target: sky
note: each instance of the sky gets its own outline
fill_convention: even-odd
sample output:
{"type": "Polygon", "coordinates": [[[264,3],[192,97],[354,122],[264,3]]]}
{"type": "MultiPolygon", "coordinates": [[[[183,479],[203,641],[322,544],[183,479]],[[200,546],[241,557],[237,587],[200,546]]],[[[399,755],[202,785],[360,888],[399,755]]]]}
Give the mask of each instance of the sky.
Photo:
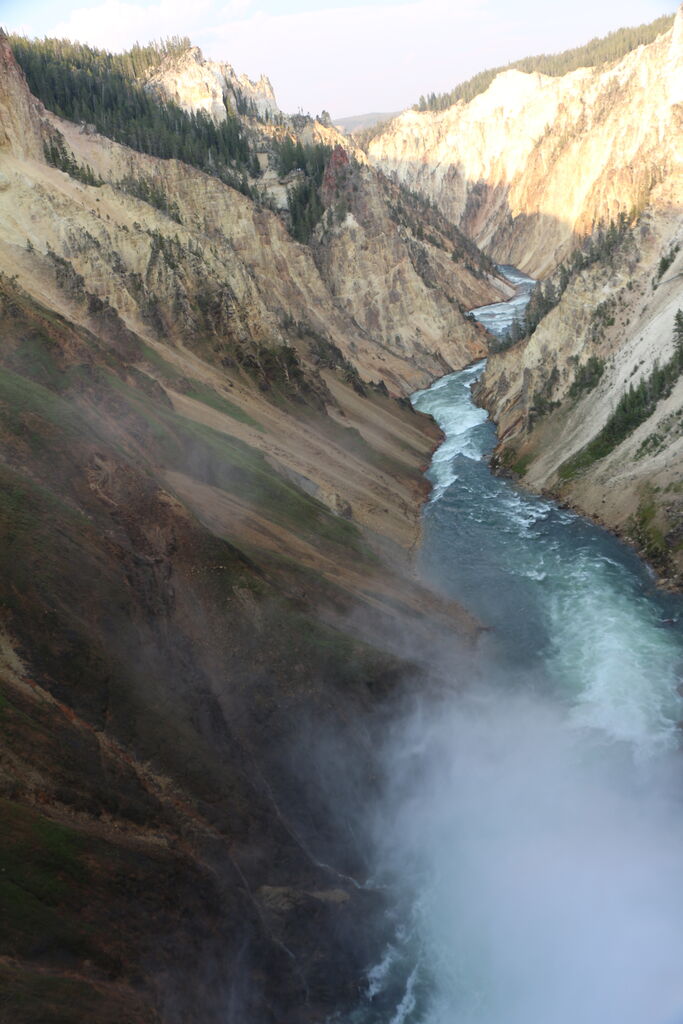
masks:
{"type": "Polygon", "coordinates": [[[0,23],[8,30],[34,36],[59,36],[116,51],[171,35],[187,35],[211,59],[226,61],[255,79],[265,72],[273,84],[279,105],[287,113],[328,111],[336,118],[369,112],[394,112],[414,104],[422,93],[446,91],[478,71],[541,52],[558,52],[625,25],[636,25],[675,11],[678,3],[665,0],[575,0],[571,3],[543,0],[403,0],[219,0],[82,0],[76,5],[67,0],[0,0],[0,23]]]}

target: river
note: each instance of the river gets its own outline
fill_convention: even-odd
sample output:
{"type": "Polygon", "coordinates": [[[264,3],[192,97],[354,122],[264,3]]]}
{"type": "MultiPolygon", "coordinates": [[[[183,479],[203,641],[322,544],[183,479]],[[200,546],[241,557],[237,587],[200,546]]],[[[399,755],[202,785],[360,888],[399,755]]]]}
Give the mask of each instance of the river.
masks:
{"type": "MultiPolygon", "coordinates": [[[[465,604],[487,626],[476,665],[453,660],[453,692],[415,701],[387,741],[385,763],[391,786],[374,824],[377,882],[389,886],[395,898],[394,938],[369,976],[363,1003],[351,1021],[374,1024],[683,1024],[683,762],[679,753],[680,685],[683,678],[682,599],[659,592],[650,573],[629,548],[591,523],[490,473],[487,459],[496,442],[494,427],[471,399],[471,387],[483,371],[484,362],[445,377],[412,397],[415,407],[433,416],[446,436],[427,472],[433,488],[424,515],[421,573],[437,589],[465,604]]],[[[523,310],[532,281],[505,267],[519,290],[514,301],[475,311],[477,318],[499,333],[523,310]]]]}

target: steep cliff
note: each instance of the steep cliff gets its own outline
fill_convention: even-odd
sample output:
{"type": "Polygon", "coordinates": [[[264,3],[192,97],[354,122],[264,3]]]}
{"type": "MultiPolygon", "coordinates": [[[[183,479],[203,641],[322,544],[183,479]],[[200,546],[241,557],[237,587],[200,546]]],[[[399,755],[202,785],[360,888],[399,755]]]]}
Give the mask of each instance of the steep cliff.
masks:
{"type": "MultiPolygon", "coordinates": [[[[12,242],[30,242],[36,252],[45,253],[48,246],[89,282],[88,287],[141,329],[177,339],[208,329],[188,313],[188,295],[204,292],[206,310],[224,308],[224,343],[252,341],[278,346],[287,339],[286,325],[305,323],[342,352],[364,379],[382,379],[393,392],[406,393],[445,369],[483,354],[485,338],[463,315],[466,305],[495,299],[505,293],[505,285],[474,248],[465,261],[448,259],[460,246],[440,233],[421,239],[392,210],[392,192],[376,172],[359,169],[354,179],[357,231],[329,230],[317,239],[316,260],[310,246],[295,243],[282,220],[264,203],[254,202],[211,174],[177,161],[157,159],[119,145],[89,129],[45,113],[41,128],[64,175],[40,162],[16,169],[6,198],[12,242]],[[384,316],[364,321],[359,303],[342,299],[357,294],[357,270],[367,272],[384,305],[384,316]],[[336,245],[343,235],[346,259],[330,260],[323,255],[328,244],[336,245]],[[367,238],[387,238],[387,245],[374,245],[371,261],[365,256],[367,238]],[[396,293],[399,282],[403,303],[395,308],[381,296],[396,293]],[[409,309],[417,311],[415,328],[404,323],[409,309]],[[435,279],[446,284],[448,299],[435,286],[435,279]],[[103,183],[101,188],[87,187],[90,180],[103,183]],[[78,170],[88,167],[91,178],[78,170]]],[[[341,138],[334,130],[302,119],[301,125],[274,129],[249,122],[269,172],[253,181],[253,194],[271,196],[281,141],[293,135],[301,145],[341,138]]],[[[299,187],[315,188],[297,168],[277,184],[286,202],[299,187]]],[[[179,77],[186,73],[183,56],[175,59],[179,77]]],[[[190,60],[207,81],[207,67],[190,60]]]]}
{"type": "MultiPolygon", "coordinates": [[[[396,391],[425,378],[442,358],[431,350],[388,355],[334,298],[310,247],[294,242],[280,217],[196,168],[143,155],[46,113],[31,96],[4,40],[0,40],[0,477],[0,975],[2,1024],[77,1022],[312,1022],[351,1004],[381,937],[381,894],[352,883],[366,868],[356,843],[360,792],[373,799],[372,748],[387,697],[410,683],[405,650],[430,650],[455,628],[467,638],[476,632],[470,618],[420,589],[412,577],[409,550],[417,538],[422,465],[435,441],[433,426],[360,376],[382,376],[396,391]]],[[[444,302],[417,273],[405,281],[422,313],[444,318],[444,302]]],[[[481,339],[467,324],[473,352],[481,339]]]]}
{"type": "Polygon", "coordinates": [[[165,101],[171,100],[183,109],[195,113],[202,111],[219,123],[227,119],[228,110],[269,120],[276,120],[280,114],[272,86],[268,78],[263,75],[256,83],[243,74],[238,75],[230,64],[206,60],[198,47],[190,47],[181,56],[169,56],[159,66],[147,73],[144,86],[165,101]]]}
{"type": "Polygon", "coordinates": [[[681,580],[681,385],[678,375],[675,320],[682,303],[679,285],[681,186],[683,162],[683,6],[668,31],[609,64],[578,69],[557,77],[511,69],[497,74],[484,93],[440,111],[405,111],[368,144],[371,163],[430,199],[497,261],[512,263],[538,277],[549,276],[549,290],[561,297],[528,338],[491,357],[477,396],[499,426],[498,464],[514,469],[532,489],[548,489],[632,539],[665,576],[681,580]],[[576,249],[586,241],[586,257],[576,249]]]}
{"type": "Polygon", "coordinates": [[[680,174],[681,105],[683,101],[683,8],[679,10],[672,29],[647,46],[641,46],[613,64],[577,70],[560,77],[510,70],[499,74],[485,92],[466,104],[462,100],[443,112],[405,111],[371,141],[368,151],[372,164],[430,198],[497,261],[510,263],[536,276],[545,276],[569,253],[578,236],[588,235],[596,224],[645,207],[653,185],[680,174]]]}
{"type": "Polygon", "coordinates": [[[491,358],[477,396],[499,425],[498,463],[514,469],[534,490],[548,489],[632,539],[662,574],[680,583],[683,564],[683,422],[683,363],[677,355],[681,344],[676,316],[683,305],[680,283],[683,271],[681,217],[683,198],[680,177],[654,189],[648,210],[611,250],[573,275],[559,303],[542,321],[530,338],[491,358]]]}
{"type": "Polygon", "coordinates": [[[0,37],[0,148],[5,155],[9,153],[34,160],[41,160],[43,155],[42,137],[40,127],[38,104],[27,89],[24,77],[14,58],[9,46],[0,37]]]}
{"type": "Polygon", "coordinates": [[[398,356],[426,367],[432,379],[442,374],[447,366],[463,366],[487,351],[485,338],[470,321],[461,320],[467,309],[480,304],[479,299],[501,285],[492,265],[482,264],[480,254],[449,224],[409,194],[379,177],[373,170],[352,162],[341,147],[337,147],[327,167],[322,190],[326,211],[313,243],[314,257],[324,279],[341,309],[379,346],[379,358],[390,363],[398,356]]]}

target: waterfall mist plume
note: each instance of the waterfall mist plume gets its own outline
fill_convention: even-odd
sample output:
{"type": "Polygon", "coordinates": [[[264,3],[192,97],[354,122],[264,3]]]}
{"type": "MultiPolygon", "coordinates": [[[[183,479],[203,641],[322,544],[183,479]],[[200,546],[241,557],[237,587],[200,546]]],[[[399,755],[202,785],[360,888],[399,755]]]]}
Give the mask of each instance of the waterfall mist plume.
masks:
{"type": "MultiPolygon", "coordinates": [[[[473,663],[434,649],[400,702],[376,752],[384,788],[369,812],[374,884],[385,888],[391,937],[368,975],[365,1001],[345,1024],[558,1024],[675,1024],[683,1010],[683,794],[679,748],[681,645],[678,602],[663,599],[633,555],[606,534],[548,500],[537,498],[490,474],[485,461],[495,442],[494,428],[472,401],[472,389],[483,363],[446,377],[412,397],[415,407],[434,416],[446,437],[427,472],[434,489],[425,513],[420,567],[432,586],[469,607],[487,627],[473,663]],[[443,680],[443,687],[423,685],[429,676],[443,680]]],[[[501,325],[510,316],[510,302],[489,309],[501,325]]]]}
{"type": "Polygon", "coordinates": [[[683,819],[678,756],[639,761],[628,744],[608,740],[602,732],[572,725],[564,710],[536,696],[478,684],[475,692],[414,707],[393,730],[383,753],[390,786],[374,825],[378,877],[403,894],[408,925],[398,933],[398,946],[418,963],[417,975],[387,1021],[429,1024],[577,1024],[619,1020],[621,1024],[671,1024],[683,1010],[683,883],[683,819]]]}

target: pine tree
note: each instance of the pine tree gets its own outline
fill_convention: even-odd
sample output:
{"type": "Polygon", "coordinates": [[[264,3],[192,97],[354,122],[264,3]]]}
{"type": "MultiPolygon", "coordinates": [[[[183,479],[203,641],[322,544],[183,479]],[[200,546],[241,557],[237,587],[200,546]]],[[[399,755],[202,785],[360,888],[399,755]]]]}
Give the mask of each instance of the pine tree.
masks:
{"type": "Polygon", "coordinates": [[[189,39],[178,37],[141,47],[137,43],[128,53],[116,54],[63,40],[33,40],[12,36],[10,42],[15,56],[25,72],[31,90],[47,107],[66,119],[94,124],[100,133],[138,150],[164,159],[177,158],[230,182],[239,182],[251,159],[251,152],[237,116],[228,116],[226,121],[217,126],[206,113],[189,114],[174,104],[160,102],[144,90],[138,77],[146,70],[159,64],[167,55],[180,53],[190,45],[189,39]]]}
{"type": "Polygon", "coordinates": [[[683,311],[679,307],[674,319],[674,336],[675,350],[679,365],[679,370],[683,372],[683,311]]]}

